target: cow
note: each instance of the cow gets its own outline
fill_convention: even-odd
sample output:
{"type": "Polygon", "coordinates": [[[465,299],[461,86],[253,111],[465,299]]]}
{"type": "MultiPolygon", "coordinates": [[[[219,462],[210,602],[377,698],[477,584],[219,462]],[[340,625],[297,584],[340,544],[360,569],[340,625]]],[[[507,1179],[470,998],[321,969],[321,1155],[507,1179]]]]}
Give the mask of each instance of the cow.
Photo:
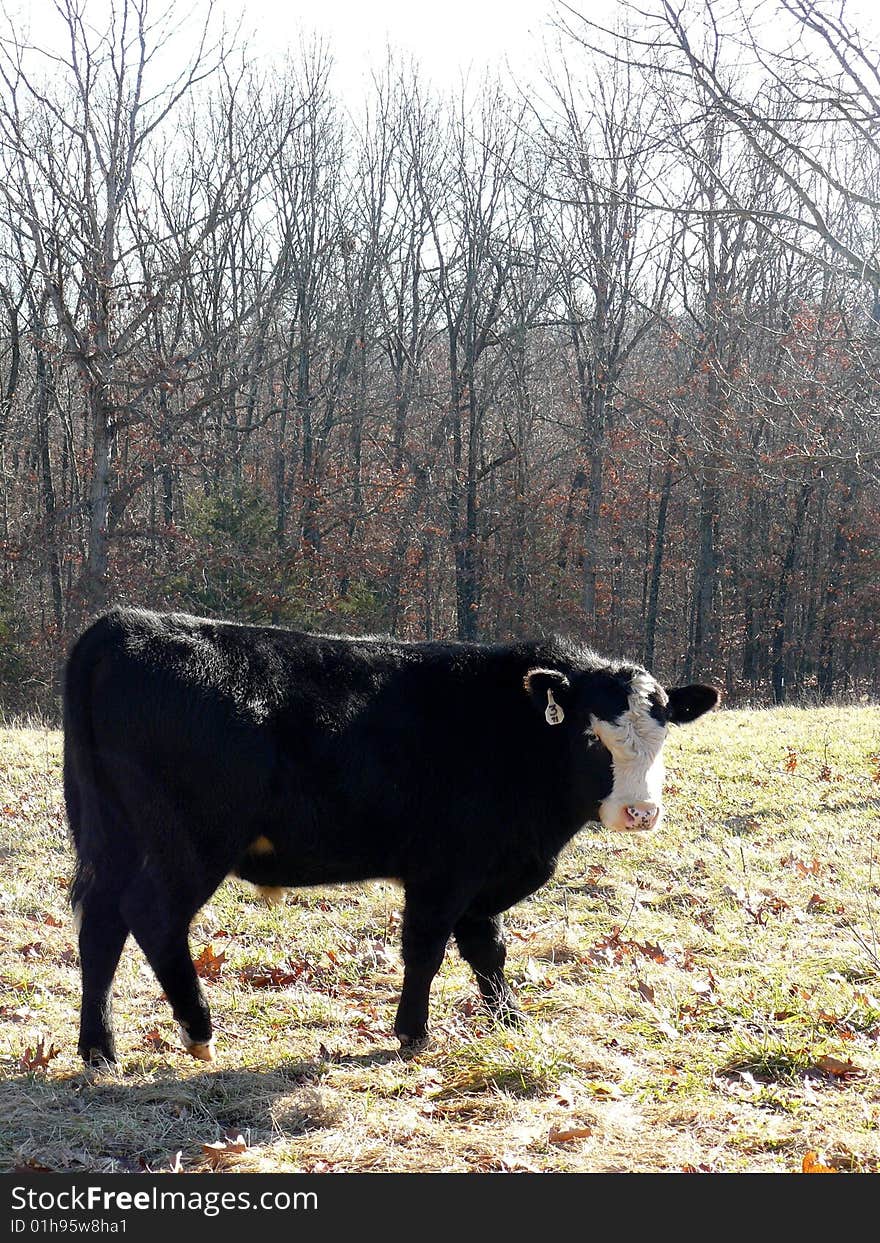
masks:
{"type": "Polygon", "coordinates": [[[189,1054],[209,1062],[214,1056],[211,1016],[189,950],[190,921],[229,874],[273,894],[280,889],[388,878],[405,888],[402,933],[403,983],[393,1029],[402,1049],[422,1047],[427,1038],[430,989],[451,937],[474,972],[483,1002],[498,1019],[515,1025],[522,1018],[506,979],[502,914],[550,879],[562,848],[591,821],[625,832],[656,828],[661,821],[662,749],[669,725],[692,721],[718,704],[719,692],[709,685],[664,688],[639,665],[610,659],[558,636],[526,643],[408,642],[385,636],[346,637],[117,607],[86,628],[69,653],[64,678],[64,794],[76,859],[71,895],[78,931],[82,984],[79,1054],[89,1064],[115,1061],[110,987],[128,934],[138,943],[169,1001],[189,1054]]]}

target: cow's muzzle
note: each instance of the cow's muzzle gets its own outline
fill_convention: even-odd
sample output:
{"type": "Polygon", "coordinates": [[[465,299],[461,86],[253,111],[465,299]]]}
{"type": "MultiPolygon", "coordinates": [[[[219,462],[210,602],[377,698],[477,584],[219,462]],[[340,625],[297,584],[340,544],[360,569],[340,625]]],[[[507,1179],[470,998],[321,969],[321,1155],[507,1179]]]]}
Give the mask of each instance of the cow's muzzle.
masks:
{"type": "Polygon", "coordinates": [[[655,828],[660,822],[662,810],[658,803],[646,802],[633,802],[623,805],[610,806],[604,803],[600,808],[600,820],[605,827],[617,831],[642,831],[655,828]]]}

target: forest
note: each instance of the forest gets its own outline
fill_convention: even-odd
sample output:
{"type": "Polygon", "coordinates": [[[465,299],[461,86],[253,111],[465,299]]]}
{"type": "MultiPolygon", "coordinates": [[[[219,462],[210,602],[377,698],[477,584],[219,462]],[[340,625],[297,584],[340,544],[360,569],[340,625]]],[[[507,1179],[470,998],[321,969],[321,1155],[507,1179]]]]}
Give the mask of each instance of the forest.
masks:
{"type": "Polygon", "coordinates": [[[5,19],[0,43],[0,712],[55,716],[64,653],[82,625],[115,601],[326,631],[485,641],[557,631],[644,663],[665,680],[711,680],[739,704],[856,700],[880,694],[877,594],[880,518],[880,60],[869,30],[853,23],[844,5],[808,0],[620,3],[614,28],[596,24],[589,6],[558,4],[528,82],[501,75],[442,92],[393,47],[357,103],[336,90],[332,47],[308,35],[268,65],[212,9],[115,0],[106,24],[94,25],[88,0],[56,0],[60,42],[43,46],[5,19]]]}

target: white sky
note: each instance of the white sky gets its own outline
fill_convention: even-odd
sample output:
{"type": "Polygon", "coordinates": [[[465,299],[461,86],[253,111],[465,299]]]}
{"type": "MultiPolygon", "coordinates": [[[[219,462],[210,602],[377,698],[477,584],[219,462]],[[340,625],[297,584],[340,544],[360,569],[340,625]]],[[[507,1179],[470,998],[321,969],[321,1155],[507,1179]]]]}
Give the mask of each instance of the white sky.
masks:
{"type": "MultiPolygon", "coordinates": [[[[418,62],[424,76],[441,90],[457,88],[466,77],[474,87],[487,69],[510,74],[521,84],[538,81],[545,43],[554,44],[553,14],[567,12],[553,0],[214,0],[217,27],[224,18],[232,26],[243,14],[242,29],[256,58],[269,60],[314,34],[325,38],[334,58],[334,87],[348,105],[356,107],[369,92],[371,71],[384,65],[387,47],[418,62]]],[[[27,30],[33,42],[46,48],[58,47],[62,32],[54,0],[0,0],[0,12],[20,35],[27,30]]],[[[622,6],[615,0],[568,0],[573,9],[606,26],[613,26],[622,6]]],[[[847,12],[866,35],[878,36],[877,0],[847,0],[847,12]]],[[[171,7],[177,19],[201,13],[206,0],[147,0],[152,18],[171,7]]],[[[78,0],[84,5],[87,22],[99,31],[107,29],[112,0],[78,0]]],[[[719,0],[719,13],[736,6],[738,0],[719,0]]],[[[764,9],[761,20],[772,30],[772,10],[764,9]]],[[[691,12],[699,13],[702,0],[692,0],[691,12]]],[[[175,56],[169,48],[163,54],[163,64],[175,56]]],[[[186,54],[179,42],[174,50],[186,54]]],[[[118,11],[123,0],[115,0],[118,11]]]]}
{"type": "MultiPolygon", "coordinates": [[[[440,88],[456,87],[464,74],[478,79],[487,66],[502,71],[508,62],[516,74],[527,74],[540,58],[543,40],[556,5],[550,0],[336,0],[245,0],[243,32],[254,31],[254,50],[270,54],[297,43],[300,31],[326,36],[334,57],[337,87],[347,96],[357,98],[368,87],[370,70],[384,64],[386,46],[415,58],[427,78],[440,88]]],[[[242,10],[241,0],[219,0],[230,16],[242,10]]],[[[615,8],[608,0],[601,0],[599,8],[615,8]]],[[[585,0],[594,9],[597,0],[585,0]]]]}
{"type": "MultiPolygon", "coordinates": [[[[242,15],[241,32],[255,58],[266,62],[316,35],[325,39],[334,61],[333,86],[347,104],[356,107],[370,91],[370,73],[384,66],[387,48],[418,63],[422,77],[441,90],[455,90],[466,77],[474,86],[488,68],[502,74],[508,71],[521,83],[534,77],[543,58],[544,41],[553,42],[552,19],[558,8],[556,0],[214,0],[214,23],[218,32],[223,21],[233,29],[242,15]]],[[[57,10],[66,0],[0,0],[0,27],[11,28],[20,38],[46,50],[66,51],[67,41],[57,10]]],[[[207,0],[148,0],[150,18],[155,19],[171,8],[176,22],[191,16],[193,34],[207,0]]],[[[112,6],[120,11],[124,0],[73,0],[83,5],[86,25],[101,33],[109,29],[112,6]]],[[[572,6],[613,24],[617,0],[571,0],[572,6]]],[[[160,56],[163,67],[186,58],[187,50],[179,38],[176,47],[166,48],[160,56]]]]}

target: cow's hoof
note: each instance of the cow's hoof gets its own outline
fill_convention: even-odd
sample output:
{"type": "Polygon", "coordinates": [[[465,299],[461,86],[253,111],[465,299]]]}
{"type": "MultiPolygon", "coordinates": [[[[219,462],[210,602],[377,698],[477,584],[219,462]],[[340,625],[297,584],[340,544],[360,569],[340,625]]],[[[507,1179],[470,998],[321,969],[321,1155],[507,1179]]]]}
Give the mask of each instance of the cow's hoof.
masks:
{"type": "Polygon", "coordinates": [[[259,886],[259,892],[268,906],[276,906],[284,902],[287,891],[287,887],[259,886]]]}
{"type": "Polygon", "coordinates": [[[86,1049],[81,1048],[78,1050],[83,1061],[88,1068],[97,1070],[104,1069],[114,1069],[116,1065],[115,1053],[99,1047],[90,1047],[86,1049]]]}
{"type": "Polygon", "coordinates": [[[401,1055],[415,1053],[425,1049],[428,1045],[429,1041],[429,1037],[427,1033],[417,1036],[410,1036],[405,1034],[397,1033],[397,1037],[400,1043],[400,1051],[401,1055]]]}
{"type": "Polygon", "coordinates": [[[212,1037],[207,1041],[194,1041],[183,1027],[179,1026],[180,1037],[187,1053],[199,1060],[209,1062],[215,1060],[216,1055],[214,1038],[212,1037]]]}
{"type": "Polygon", "coordinates": [[[521,1029],[525,1024],[525,1017],[522,1011],[514,1004],[505,1004],[493,1011],[493,1014],[497,1021],[505,1026],[517,1029],[521,1029]]]}
{"type": "Polygon", "coordinates": [[[186,1050],[190,1055],[199,1060],[207,1062],[211,1062],[215,1060],[216,1056],[215,1043],[213,1039],[205,1043],[193,1043],[187,1046],[186,1050]]]}

